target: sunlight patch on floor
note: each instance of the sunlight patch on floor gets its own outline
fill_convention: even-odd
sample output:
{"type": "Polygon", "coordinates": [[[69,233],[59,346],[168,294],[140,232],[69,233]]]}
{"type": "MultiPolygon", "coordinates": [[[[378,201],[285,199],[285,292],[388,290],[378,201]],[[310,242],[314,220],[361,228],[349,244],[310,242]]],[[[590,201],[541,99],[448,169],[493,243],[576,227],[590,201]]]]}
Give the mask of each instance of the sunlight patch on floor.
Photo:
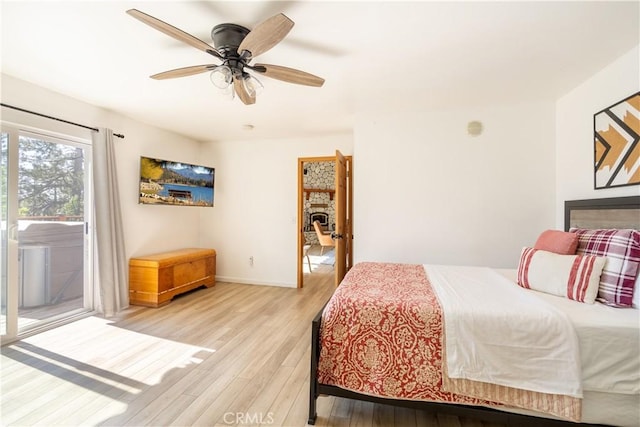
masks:
{"type": "MultiPolygon", "coordinates": [[[[54,366],[76,372],[97,381],[103,381],[111,386],[121,388],[130,393],[136,393],[138,388],[120,384],[118,378],[125,377],[142,385],[157,385],[170,370],[191,367],[200,363],[215,350],[155,336],[118,327],[110,320],[94,316],[85,320],[33,336],[22,340],[22,349],[19,343],[15,348],[23,352],[28,351],[32,357],[36,357],[54,366]],[[82,328],[85,334],[88,328],[97,336],[101,336],[100,342],[87,343],[83,345],[99,346],[104,348],[99,357],[91,356],[83,351],[82,347],[56,346],[57,336],[73,334],[76,328],[82,328]],[[156,360],[150,364],[149,359],[142,356],[145,352],[151,349],[157,354],[156,360]],[[49,350],[46,355],[37,350],[41,345],[49,350]],[[119,369],[114,369],[113,365],[117,365],[119,369]],[[52,347],[56,353],[51,353],[52,347]],[[112,331],[115,327],[119,331],[112,331]]],[[[60,340],[61,344],[65,342],[64,338],[60,340]]]]}

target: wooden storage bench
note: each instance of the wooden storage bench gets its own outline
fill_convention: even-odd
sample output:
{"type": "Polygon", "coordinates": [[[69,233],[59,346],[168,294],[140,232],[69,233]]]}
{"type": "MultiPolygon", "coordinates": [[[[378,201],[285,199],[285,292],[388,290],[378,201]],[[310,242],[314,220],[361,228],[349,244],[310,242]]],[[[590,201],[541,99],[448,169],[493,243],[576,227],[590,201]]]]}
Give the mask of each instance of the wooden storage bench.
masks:
{"type": "Polygon", "coordinates": [[[132,258],[129,262],[129,290],[130,304],[157,307],[168,304],[174,296],[194,289],[204,285],[210,287],[215,286],[216,260],[216,251],[212,249],[187,248],[173,251],[132,258]]]}

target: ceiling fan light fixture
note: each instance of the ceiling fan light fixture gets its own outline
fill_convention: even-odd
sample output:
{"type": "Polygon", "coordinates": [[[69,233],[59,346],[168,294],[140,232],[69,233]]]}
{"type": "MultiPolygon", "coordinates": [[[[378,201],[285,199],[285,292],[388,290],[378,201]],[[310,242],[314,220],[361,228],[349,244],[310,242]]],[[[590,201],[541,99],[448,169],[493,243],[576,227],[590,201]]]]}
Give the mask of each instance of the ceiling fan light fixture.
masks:
{"type": "Polygon", "coordinates": [[[294,26],[294,22],[283,14],[279,13],[258,24],[252,29],[236,24],[226,23],[216,25],[212,31],[213,46],[186,32],[163,21],[136,9],[131,9],[126,12],[133,17],[168,36],[209,54],[222,62],[220,65],[210,64],[183,67],[152,75],[151,78],[159,80],[190,76],[202,73],[210,72],[210,80],[219,91],[230,99],[237,97],[246,105],[255,104],[257,95],[264,89],[262,83],[245,71],[245,67],[267,77],[290,83],[319,87],[323,85],[324,79],[302,71],[282,66],[263,64],[249,65],[253,58],[264,53],[280,43],[294,26]]]}
{"type": "Polygon", "coordinates": [[[247,73],[243,73],[243,84],[245,88],[247,93],[254,98],[261,93],[264,87],[260,81],[254,77],[247,73]]]}
{"type": "Polygon", "coordinates": [[[236,95],[233,85],[229,85],[228,88],[222,91],[223,95],[227,97],[227,99],[232,101],[235,99],[236,95]]]}
{"type": "Polygon", "coordinates": [[[236,94],[233,84],[230,84],[227,88],[223,89],[221,89],[217,88],[216,91],[222,98],[231,101],[235,100],[236,94]]]}
{"type": "Polygon", "coordinates": [[[230,87],[233,78],[232,71],[229,67],[225,65],[221,65],[213,69],[210,75],[210,79],[213,85],[218,88],[224,90],[230,87]]]}

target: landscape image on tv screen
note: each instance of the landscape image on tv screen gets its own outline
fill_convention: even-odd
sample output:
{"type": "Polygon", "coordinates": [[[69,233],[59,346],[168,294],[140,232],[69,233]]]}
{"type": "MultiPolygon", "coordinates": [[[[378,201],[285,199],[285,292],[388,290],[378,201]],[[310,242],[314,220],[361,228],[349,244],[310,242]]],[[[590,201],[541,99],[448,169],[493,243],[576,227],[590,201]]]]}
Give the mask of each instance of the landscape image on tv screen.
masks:
{"type": "Polygon", "coordinates": [[[139,204],[160,204],[186,206],[195,206],[212,207],[214,198],[215,169],[210,167],[157,159],[141,156],[140,163],[139,204]]]}

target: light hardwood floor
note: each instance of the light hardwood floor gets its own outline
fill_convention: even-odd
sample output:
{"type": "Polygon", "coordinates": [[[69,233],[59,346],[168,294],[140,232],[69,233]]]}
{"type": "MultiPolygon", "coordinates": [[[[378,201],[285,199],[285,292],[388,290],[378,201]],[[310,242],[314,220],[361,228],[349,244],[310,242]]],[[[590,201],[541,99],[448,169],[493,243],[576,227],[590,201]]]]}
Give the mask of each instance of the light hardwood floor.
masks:
{"type": "MultiPolygon", "coordinates": [[[[174,299],[169,305],[158,309],[132,307],[113,319],[89,317],[3,347],[1,359],[1,425],[7,426],[46,425],[176,426],[187,425],[220,426],[246,425],[305,426],[308,416],[308,403],[311,320],[332,293],[332,265],[321,265],[305,278],[305,288],[298,289],[218,283],[212,288],[198,290],[174,299]]],[[[450,416],[330,397],[319,397],[317,426],[427,426],[494,427],[498,425],[450,416]]]]}

